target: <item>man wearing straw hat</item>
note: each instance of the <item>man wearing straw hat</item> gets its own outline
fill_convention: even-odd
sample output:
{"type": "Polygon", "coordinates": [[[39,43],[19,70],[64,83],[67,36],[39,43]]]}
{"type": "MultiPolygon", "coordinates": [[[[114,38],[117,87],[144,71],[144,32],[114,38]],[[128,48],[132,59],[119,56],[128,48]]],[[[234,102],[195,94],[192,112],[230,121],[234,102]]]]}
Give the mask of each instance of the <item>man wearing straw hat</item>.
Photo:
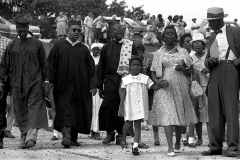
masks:
{"type": "Polygon", "coordinates": [[[222,139],[224,132],[224,122],[226,119],[227,125],[227,146],[228,144],[227,153],[227,157],[234,157],[238,156],[238,146],[239,124],[238,113],[239,91],[239,77],[240,55],[240,28],[228,26],[224,23],[223,18],[229,15],[224,14],[223,8],[213,7],[208,9],[207,14],[207,18],[210,28],[215,32],[210,36],[209,52],[205,61],[205,65],[211,72],[210,81],[209,79],[207,94],[208,94],[209,112],[210,142],[210,149],[207,151],[201,153],[205,156],[214,155],[222,155],[223,139],[222,139]]]}

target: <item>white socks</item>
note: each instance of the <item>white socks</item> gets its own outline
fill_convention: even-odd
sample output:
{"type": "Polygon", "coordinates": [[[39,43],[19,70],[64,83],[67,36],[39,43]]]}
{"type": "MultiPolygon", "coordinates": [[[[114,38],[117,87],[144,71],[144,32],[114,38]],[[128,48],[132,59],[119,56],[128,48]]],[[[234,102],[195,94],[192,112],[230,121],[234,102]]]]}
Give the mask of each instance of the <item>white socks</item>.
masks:
{"type": "Polygon", "coordinates": [[[190,137],[189,136],[188,141],[189,144],[194,143],[194,137],[190,137]]]}
{"type": "Polygon", "coordinates": [[[135,143],[134,141],[133,148],[137,148],[138,147],[138,143],[136,141],[135,143]]]}

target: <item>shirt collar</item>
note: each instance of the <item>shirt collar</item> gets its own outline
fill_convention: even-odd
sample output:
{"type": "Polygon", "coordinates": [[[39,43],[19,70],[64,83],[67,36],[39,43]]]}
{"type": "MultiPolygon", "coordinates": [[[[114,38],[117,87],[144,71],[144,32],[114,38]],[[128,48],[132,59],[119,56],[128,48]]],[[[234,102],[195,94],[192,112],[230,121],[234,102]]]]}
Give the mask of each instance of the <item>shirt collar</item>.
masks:
{"type": "Polygon", "coordinates": [[[192,59],[193,63],[195,63],[199,60],[205,61],[207,53],[208,52],[204,51],[205,52],[203,56],[199,59],[197,58],[196,53],[196,52],[193,54],[192,59]]]}
{"type": "Polygon", "coordinates": [[[67,36],[66,40],[73,46],[74,46],[79,43],[81,42],[78,40],[76,42],[72,42],[67,36]]]}
{"type": "Polygon", "coordinates": [[[226,30],[226,23],[221,29],[223,34],[223,31],[225,34],[226,30]]]}
{"type": "MultiPolygon", "coordinates": [[[[31,38],[32,36],[32,35],[28,33],[27,37],[25,38],[31,38]]],[[[20,39],[19,35],[16,37],[20,39]]]]}

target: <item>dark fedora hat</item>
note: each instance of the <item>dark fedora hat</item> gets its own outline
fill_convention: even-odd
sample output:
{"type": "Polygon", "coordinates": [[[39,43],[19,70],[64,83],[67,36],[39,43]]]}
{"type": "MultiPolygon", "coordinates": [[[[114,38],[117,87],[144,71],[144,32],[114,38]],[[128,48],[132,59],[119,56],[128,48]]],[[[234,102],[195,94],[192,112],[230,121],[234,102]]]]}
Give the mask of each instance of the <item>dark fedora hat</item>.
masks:
{"type": "Polygon", "coordinates": [[[217,7],[211,7],[213,8],[208,8],[207,13],[207,18],[204,20],[211,20],[220,19],[224,18],[228,16],[228,14],[224,14],[223,8],[217,7]]]}

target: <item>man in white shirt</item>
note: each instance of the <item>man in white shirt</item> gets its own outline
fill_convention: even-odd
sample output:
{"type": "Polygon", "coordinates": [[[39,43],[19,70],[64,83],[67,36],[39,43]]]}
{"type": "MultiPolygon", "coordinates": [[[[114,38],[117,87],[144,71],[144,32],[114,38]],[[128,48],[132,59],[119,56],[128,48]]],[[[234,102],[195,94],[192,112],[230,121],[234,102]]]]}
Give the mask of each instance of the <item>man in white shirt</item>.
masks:
{"type": "Polygon", "coordinates": [[[209,113],[209,124],[210,138],[209,142],[210,146],[210,150],[201,153],[205,156],[214,155],[222,155],[223,144],[222,144],[225,131],[225,122],[227,122],[227,146],[228,144],[227,153],[228,157],[238,157],[238,147],[239,125],[238,109],[239,97],[239,82],[240,50],[240,28],[236,27],[227,26],[225,25],[223,19],[228,15],[224,15],[223,8],[213,7],[208,9],[207,19],[211,28],[214,32],[211,36],[209,42],[209,52],[205,61],[205,65],[211,72],[211,74],[207,90],[208,97],[209,113]]]}
{"type": "Polygon", "coordinates": [[[90,11],[87,17],[86,16],[84,20],[85,30],[85,43],[91,45],[92,43],[92,36],[91,38],[92,32],[93,17],[93,15],[90,11]]]}
{"type": "Polygon", "coordinates": [[[143,15],[143,20],[140,22],[144,25],[147,25],[147,22],[146,15],[143,15]]]}
{"type": "Polygon", "coordinates": [[[192,20],[193,22],[191,26],[191,34],[193,37],[193,34],[200,32],[198,31],[200,27],[200,25],[196,22],[196,18],[193,18],[192,20]]]}

